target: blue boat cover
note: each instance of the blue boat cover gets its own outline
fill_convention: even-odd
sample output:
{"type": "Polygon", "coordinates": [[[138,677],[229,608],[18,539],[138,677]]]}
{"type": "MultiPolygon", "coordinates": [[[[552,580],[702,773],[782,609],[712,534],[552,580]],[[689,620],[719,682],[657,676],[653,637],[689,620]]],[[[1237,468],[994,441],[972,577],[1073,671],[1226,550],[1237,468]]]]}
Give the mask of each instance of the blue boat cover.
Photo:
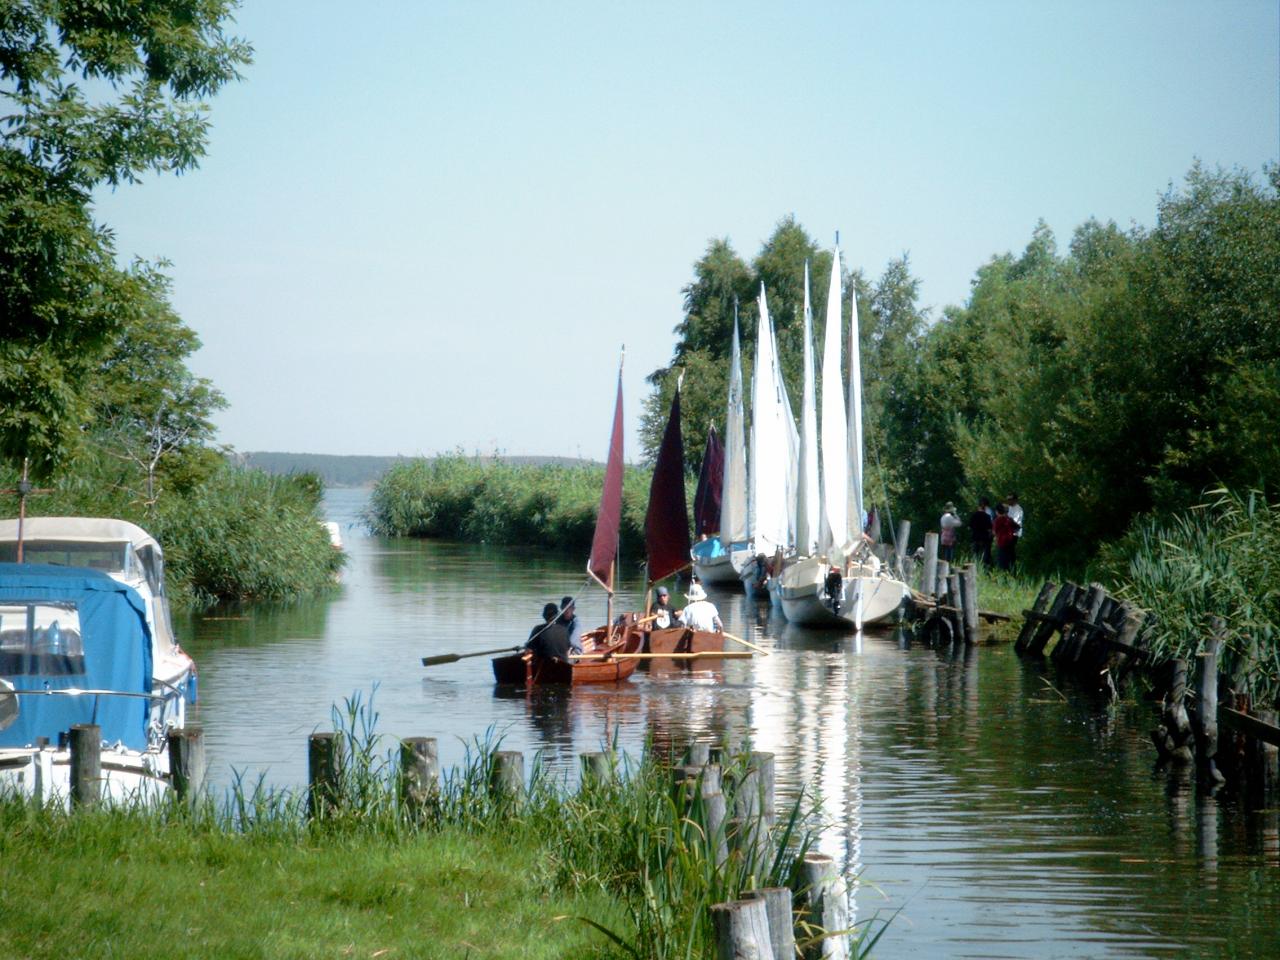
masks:
{"type": "MultiPolygon", "coordinates": [[[[0,656],[0,674],[18,690],[79,688],[150,694],[152,683],[151,639],[143,600],[133,588],[93,569],[33,564],[0,563],[0,605],[39,602],[76,607],[83,656],[54,656],[45,651],[25,657],[0,656]]],[[[32,746],[38,737],[47,737],[52,744],[74,724],[98,723],[105,743],[121,742],[133,750],[146,750],[149,702],[146,698],[99,695],[68,696],[18,696],[19,713],[14,723],[0,733],[0,746],[32,746]]]]}

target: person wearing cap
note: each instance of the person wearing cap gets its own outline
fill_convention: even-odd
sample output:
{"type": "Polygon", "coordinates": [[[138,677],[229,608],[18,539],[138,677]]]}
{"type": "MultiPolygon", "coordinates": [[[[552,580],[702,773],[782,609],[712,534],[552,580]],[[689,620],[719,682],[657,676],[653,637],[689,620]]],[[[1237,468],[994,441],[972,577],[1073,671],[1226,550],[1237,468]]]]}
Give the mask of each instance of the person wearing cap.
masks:
{"type": "Polygon", "coordinates": [[[963,523],[956,513],[956,505],[952,502],[947,502],[944,509],[944,513],[940,520],[940,559],[950,562],[953,560],[956,541],[956,531],[963,523]]]}
{"type": "Polygon", "coordinates": [[[582,632],[580,619],[576,617],[574,599],[570,596],[565,596],[561,600],[559,622],[564,626],[567,632],[570,651],[579,654],[584,652],[581,636],[582,632]]]}
{"type": "Polygon", "coordinates": [[[659,586],[655,592],[655,601],[649,613],[654,616],[653,629],[666,629],[672,625],[674,613],[670,603],[669,592],[665,586],[659,586]]]}
{"type": "Polygon", "coordinates": [[[681,613],[679,619],[681,625],[700,631],[709,632],[723,632],[723,626],[716,607],[707,597],[702,585],[695,581],[690,587],[686,595],[688,603],[681,613]]]}

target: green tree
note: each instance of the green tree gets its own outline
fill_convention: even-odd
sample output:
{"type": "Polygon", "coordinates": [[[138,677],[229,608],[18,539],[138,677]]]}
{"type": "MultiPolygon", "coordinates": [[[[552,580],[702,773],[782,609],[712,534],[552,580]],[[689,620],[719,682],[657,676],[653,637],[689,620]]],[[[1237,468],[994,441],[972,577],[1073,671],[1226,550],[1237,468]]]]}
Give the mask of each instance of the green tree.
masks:
{"type": "Polygon", "coordinates": [[[83,386],[124,323],[140,290],[135,277],[115,268],[110,233],[91,219],[91,190],[98,186],[135,182],[147,172],[183,172],[193,168],[204,151],[209,123],[202,102],[250,61],[249,45],[224,33],[235,0],[133,0],[129,4],[79,0],[6,0],[0,8],[0,95],[6,111],[0,134],[0,417],[0,454],[11,461],[30,456],[37,475],[46,475],[75,451],[90,405],[83,386]]]}

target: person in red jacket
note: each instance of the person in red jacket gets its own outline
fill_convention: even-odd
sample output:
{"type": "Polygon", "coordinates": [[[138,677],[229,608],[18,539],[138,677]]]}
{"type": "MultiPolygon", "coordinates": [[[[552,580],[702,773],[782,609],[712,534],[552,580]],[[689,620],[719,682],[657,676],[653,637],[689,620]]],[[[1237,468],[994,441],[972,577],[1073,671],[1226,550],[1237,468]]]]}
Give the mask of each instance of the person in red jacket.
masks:
{"type": "Polygon", "coordinates": [[[997,568],[1004,570],[1011,570],[1015,561],[1016,539],[1020,526],[1009,514],[1008,506],[1004,503],[999,503],[996,508],[997,512],[993,526],[993,530],[997,551],[997,568]]]}

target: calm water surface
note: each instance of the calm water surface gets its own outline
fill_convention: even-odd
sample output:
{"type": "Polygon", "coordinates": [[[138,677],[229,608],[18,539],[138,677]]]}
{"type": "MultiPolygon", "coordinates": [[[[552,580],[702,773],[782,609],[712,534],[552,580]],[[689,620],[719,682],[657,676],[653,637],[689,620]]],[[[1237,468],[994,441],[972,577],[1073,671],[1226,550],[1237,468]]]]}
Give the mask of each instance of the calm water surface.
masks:
{"type": "MultiPolygon", "coordinates": [[[[848,864],[859,918],[895,916],[876,957],[1000,958],[1099,957],[1280,957],[1280,812],[1250,814],[1174,789],[1153,773],[1149,705],[1129,704],[1104,714],[1069,693],[1065,699],[1003,643],[943,655],[901,637],[851,637],[798,630],[736,593],[715,594],[728,630],[770,649],[772,656],[727,662],[715,670],[638,673],[623,686],[529,696],[496,690],[485,656],[424,670],[421,656],[518,645],[547,601],[582,591],[579,612],[590,624],[604,620],[604,598],[584,587],[583,565],[537,552],[368,538],[357,521],[367,492],[338,490],[327,495],[328,517],[340,521],[351,561],[333,598],[289,609],[225,611],[178,626],[200,669],[200,720],[215,784],[227,786],[238,773],[286,787],[305,784],[307,734],[331,728],[331,708],[354,694],[372,695],[380,732],[397,736],[436,736],[444,766],[461,760],[465,743],[493,727],[506,745],[571,773],[577,754],[614,738],[637,754],[647,733],[673,741],[743,739],[776,754],[780,793],[793,796],[806,785],[821,798],[825,819],[822,847],[848,864]]],[[[637,603],[639,576],[623,584],[621,607],[637,603]]]]}

